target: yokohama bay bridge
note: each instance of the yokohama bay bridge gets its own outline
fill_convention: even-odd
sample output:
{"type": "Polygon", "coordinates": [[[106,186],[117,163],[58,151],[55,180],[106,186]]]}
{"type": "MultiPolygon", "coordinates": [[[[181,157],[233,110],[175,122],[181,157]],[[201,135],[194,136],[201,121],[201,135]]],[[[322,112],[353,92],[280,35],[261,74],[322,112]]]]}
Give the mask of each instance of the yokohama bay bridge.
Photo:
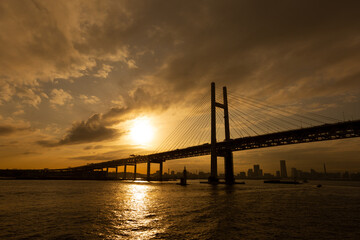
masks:
{"type": "MultiPolygon", "coordinates": [[[[310,116],[300,116],[299,114],[282,109],[267,105],[253,99],[229,95],[232,102],[238,103],[242,106],[254,109],[255,114],[248,115],[243,111],[234,108],[234,114],[229,119],[229,112],[228,95],[226,87],[223,87],[222,97],[223,99],[222,103],[216,101],[215,83],[211,83],[211,105],[204,108],[205,114],[202,118],[202,122],[190,115],[195,115],[200,112],[201,107],[196,106],[193,110],[164,142],[162,145],[168,145],[171,139],[175,142],[174,149],[163,151],[160,145],[156,153],[145,155],[132,155],[128,158],[119,159],[70,168],[60,170],[62,171],[79,172],[90,172],[104,169],[108,172],[109,168],[115,168],[117,175],[119,166],[124,166],[124,171],[126,175],[126,166],[130,165],[134,165],[134,175],[136,178],[136,164],[147,163],[147,179],[150,180],[150,168],[152,163],[157,163],[160,167],[160,180],[162,179],[163,167],[163,162],[170,160],[180,159],[207,155],[211,155],[211,175],[209,178],[209,183],[215,184],[219,182],[218,178],[217,161],[218,157],[224,157],[225,175],[225,184],[234,184],[233,155],[233,151],[240,151],[261,148],[273,147],[292,144],[306,143],[349,138],[360,137],[360,120],[346,121],[340,121],[334,118],[327,117],[314,113],[310,116]],[[198,129],[202,130],[199,135],[212,139],[210,143],[200,144],[183,147],[179,147],[176,142],[180,142],[190,138],[189,134],[198,129]],[[233,129],[241,137],[233,138],[230,137],[230,121],[235,125],[240,126],[233,129]],[[219,133],[219,129],[224,130],[224,141],[217,141],[217,133],[219,133]],[[194,122],[188,129],[184,129],[184,123],[190,119],[194,122]],[[209,119],[204,116],[209,116],[209,109],[211,109],[210,113],[210,128],[205,126],[209,119]],[[272,113],[272,118],[266,118],[265,112],[272,113]],[[218,108],[223,110],[223,115],[221,115],[215,110],[218,108]],[[281,130],[280,126],[286,126],[291,129],[281,130]],[[182,132],[184,136],[176,136],[182,132]],[[334,123],[325,123],[330,120],[334,123]],[[251,126],[252,121],[257,123],[251,126]],[[241,120],[236,121],[236,117],[241,120]]],[[[200,137],[197,142],[202,142],[200,137]]],[[[206,99],[203,103],[209,102],[206,99]]]]}

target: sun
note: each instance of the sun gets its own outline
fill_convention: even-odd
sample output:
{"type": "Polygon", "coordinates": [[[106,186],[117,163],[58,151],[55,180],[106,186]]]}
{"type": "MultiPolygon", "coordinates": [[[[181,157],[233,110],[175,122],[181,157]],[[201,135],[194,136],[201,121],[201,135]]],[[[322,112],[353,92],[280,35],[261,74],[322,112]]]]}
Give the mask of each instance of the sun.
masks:
{"type": "Polygon", "coordinates": [[[149,120],[146,116],[141,118],[134,119],[130,130],[130,136],[134,142],[135,143],[141,145],[147,145],[153,140],[154,134],[154,130],[155,130],[151,123],[150,118],[149,120]]]}

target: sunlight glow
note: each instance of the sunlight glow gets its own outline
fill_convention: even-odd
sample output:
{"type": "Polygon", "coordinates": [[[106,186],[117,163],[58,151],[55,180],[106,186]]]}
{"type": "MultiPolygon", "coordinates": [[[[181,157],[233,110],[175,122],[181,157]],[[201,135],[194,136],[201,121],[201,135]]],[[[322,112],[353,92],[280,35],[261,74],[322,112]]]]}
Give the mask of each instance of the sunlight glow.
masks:
{"type": "Polygon", "coordinates": [[[141,145],[146,145],[150,143],[153,139],[155,130],[151,123],[150,119],[146,118],[148,117],[144,117],[142,118],[138,118],[134,120],[130,131],[130,135],[134,143],[141,145]]]}

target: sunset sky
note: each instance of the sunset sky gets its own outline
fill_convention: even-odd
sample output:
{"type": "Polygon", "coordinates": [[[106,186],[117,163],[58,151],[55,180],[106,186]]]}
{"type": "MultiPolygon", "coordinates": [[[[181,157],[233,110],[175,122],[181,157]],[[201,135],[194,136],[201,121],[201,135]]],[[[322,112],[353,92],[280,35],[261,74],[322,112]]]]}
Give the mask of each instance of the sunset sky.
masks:
{"type": "MultiPolygon", "coordinates": [[[[218,87],[225,86],[234,93],[263,101],[274,105],[285,106],[347,120],[360,119],[360,1],[249,1],[147,1],[95,1],[91,0],[51,1],[4,0],[0,2],[0,168],[61,168],[126,157],[132,154],[152,153],[194,107],[194,103],[210,91],[210,83],[215,81],[218,87]]],[[[254,164],[260,164],[265,172],[273,172],[279,168],[279,159],[285,159],[288,166],[306,170],[313,168],[320,171],[325,162],[329,171],[360,171],[360,139],[342,140],[246,151],[234,154],[235,173],[246,170],[254,164]]],[[[210,171],[210,156],[166,162],[164,168],[179,171],[186,165],[190,171],[210,171]]],[[[139,172],[145,172],[145,165],[139,167],[139,172]]]]}

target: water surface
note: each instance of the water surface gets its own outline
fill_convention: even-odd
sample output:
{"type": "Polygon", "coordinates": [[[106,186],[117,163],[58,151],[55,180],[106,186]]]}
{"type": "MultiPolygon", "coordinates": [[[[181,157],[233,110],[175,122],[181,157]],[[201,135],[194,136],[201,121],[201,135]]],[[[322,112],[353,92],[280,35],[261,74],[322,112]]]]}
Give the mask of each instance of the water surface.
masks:
{"type": "Polygon", "coordinates": [[[107,181],[11,180],[1,180],[0,185],[0,239],[359,239],[360,233],[360,182],[337,182],[323,181],[321,189],[316,187],[318,182],[296,185],[265,184],[261,181],[246,181],[245,185],[226,186],[222,185],[214,186],[200,183],[194,180],[187,187],[179,186],[172,182],[162,183],[107,181]]]}

